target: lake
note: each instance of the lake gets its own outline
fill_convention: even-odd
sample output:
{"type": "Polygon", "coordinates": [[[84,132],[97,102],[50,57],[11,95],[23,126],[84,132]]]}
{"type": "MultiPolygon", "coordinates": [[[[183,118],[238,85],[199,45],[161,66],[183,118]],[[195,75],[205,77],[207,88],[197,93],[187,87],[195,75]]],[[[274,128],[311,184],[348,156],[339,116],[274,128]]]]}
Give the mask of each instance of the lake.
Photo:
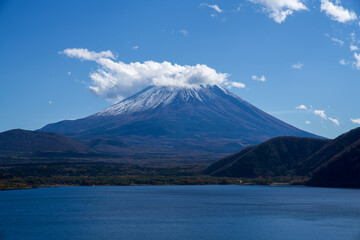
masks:
{"type": "Polygon", "coordinates": [[[182,239],[186,240],[199,239],[216,239],[273,240],[337,239],[341,240],[360,239],[360,190],[348,189],[315,188],[296,186],[158,186],[114,186],[112,187],[65,187],[7,191],[0,192],[0,239],[85,239],[182,239]]]}

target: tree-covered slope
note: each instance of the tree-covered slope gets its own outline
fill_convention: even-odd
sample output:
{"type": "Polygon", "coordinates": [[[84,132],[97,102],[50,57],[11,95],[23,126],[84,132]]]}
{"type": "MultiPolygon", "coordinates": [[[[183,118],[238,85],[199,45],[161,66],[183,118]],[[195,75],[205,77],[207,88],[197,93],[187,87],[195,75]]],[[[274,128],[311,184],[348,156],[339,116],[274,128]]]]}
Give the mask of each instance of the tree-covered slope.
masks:
{"type": "Polygon", "coordinates": [[[306,159],[329,142],[329,140],[307,138],[291,137],[276,137],[256,146],[245,149],[233,155],[224,158],[211,165],[206,169],[206,173],[216,176],[246,177],[249,178],[256,177],[283,176],[289,174],[295,174],[294,170],[300,162],[306,159]]]}

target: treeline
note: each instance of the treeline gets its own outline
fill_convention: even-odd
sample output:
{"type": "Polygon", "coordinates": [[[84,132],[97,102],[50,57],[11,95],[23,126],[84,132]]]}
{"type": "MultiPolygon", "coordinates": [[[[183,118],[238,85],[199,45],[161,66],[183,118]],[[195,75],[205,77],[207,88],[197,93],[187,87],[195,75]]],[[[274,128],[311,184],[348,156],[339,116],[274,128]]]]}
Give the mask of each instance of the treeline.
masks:
{"type": "Polygon", "coordinates": [[[115,164],[98,163],[93,164],[50,164],[38,165],[34,164],[18,166],[9,166],[0,168],[0,190],[33,188],[37,187],[56,186],[70,185],[83,186],[111,185],[115,186],[136,185],[195,185],[230,184],[269,184],[269,180],[260,179],[254,180],[224,177],[214,177],[201,175],[201,168],[197,166],[161,167],[136,166],[115,164]]]}

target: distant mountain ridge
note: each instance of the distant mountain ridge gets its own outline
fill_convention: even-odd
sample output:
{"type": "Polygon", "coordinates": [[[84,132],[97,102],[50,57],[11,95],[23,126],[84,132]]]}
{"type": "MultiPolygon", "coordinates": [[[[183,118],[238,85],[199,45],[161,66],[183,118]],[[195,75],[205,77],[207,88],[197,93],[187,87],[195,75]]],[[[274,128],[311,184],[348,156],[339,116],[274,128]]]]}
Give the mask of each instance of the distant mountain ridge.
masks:
{"type": "Polygon", "coordinates": [[[19,129],[15,129],[0,133],[0,156],[17,156],[26,154],[30,154],[59,153],[67,153],[86,154],[93,153],[94,151],[80,143],[77,142],[65,136],[56,133],[42,132],[37,132],[19,129]]]}
{"type": "Polygon", "coordinates": [[[156,86],[151,86],[128,98],[100,112],[78,120],[68,120],[46,125],[41,131],[55,132],[63,134],[94,148],[99,151],[116,153],[126,157],[171,160],[184,159],[194,163],[209,162],[248,146],[260,143],[277,136],[319,137],[291,126],[253,106],[222,87],[216,86],[200,86],[196,88],[187,88],[156,86]],[[106,144],[115,142],[119,144],[106,144]]]}

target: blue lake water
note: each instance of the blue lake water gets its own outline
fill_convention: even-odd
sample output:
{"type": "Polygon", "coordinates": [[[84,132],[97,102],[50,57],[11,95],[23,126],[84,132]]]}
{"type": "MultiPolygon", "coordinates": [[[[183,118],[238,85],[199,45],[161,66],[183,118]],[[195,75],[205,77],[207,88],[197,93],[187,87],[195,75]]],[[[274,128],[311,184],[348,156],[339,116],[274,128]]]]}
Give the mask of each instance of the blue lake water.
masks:
{"type": "Polygon", "coordinates": [[[127,187],[73,187],[43,188],[28,190],[0,191],[0,239],[87,239],[182,239],[186,240],[199,239],[211,240],[216,239],[273,240],[337,239],[342,240],[360,239],[360,190],[278,186],[131,186],[127,187]]]}

